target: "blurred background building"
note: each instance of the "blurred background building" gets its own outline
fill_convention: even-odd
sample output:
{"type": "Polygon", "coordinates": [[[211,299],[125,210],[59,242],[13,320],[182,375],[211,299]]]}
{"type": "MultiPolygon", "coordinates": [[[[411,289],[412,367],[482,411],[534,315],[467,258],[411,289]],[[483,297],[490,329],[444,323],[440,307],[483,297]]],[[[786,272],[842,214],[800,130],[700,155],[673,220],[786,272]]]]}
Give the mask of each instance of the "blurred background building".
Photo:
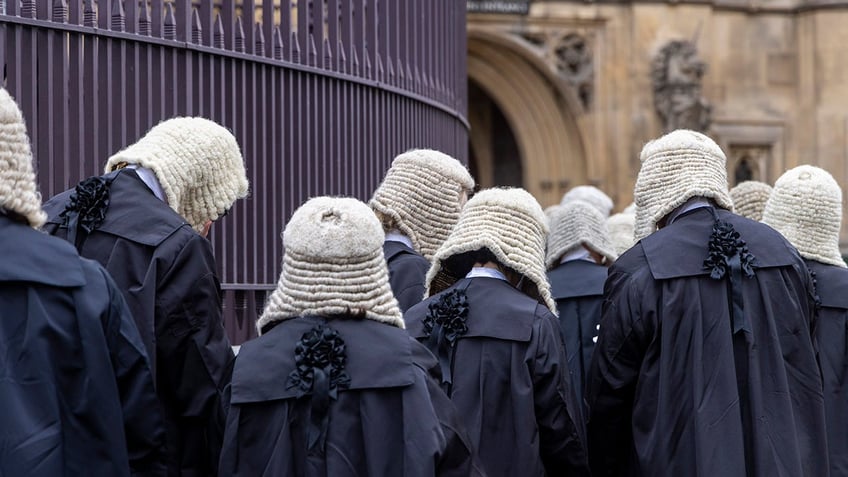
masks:
{"type": "Polygon", "coordinates": [[[482,186],[497,184],[523,185],[545,205],[555,204],[569,187],[585,183],[596,185],[613,197],[618,211],[630,203],[642,144],[667,130],[683,127],[704,131],[714,137],[727,153],[730,186],[750,178],[772,183],[787,169],[803,162],[827,168],[843,186],[848,183],[848,63],[844,49],[848,42],[848,2],[840,0],[722,0],[620,1],[468,0],[467,5],[470,144],[470,162],[482,186]]]}

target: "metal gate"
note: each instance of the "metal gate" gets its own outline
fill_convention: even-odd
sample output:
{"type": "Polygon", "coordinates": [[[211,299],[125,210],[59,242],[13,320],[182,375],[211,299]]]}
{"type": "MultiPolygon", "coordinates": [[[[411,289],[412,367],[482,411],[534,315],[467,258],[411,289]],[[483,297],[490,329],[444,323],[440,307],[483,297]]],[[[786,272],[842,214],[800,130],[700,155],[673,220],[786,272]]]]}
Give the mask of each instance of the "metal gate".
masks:
{"type": "Polygon", "coordinates": [[[212,240],[225,292],[225,321],[234,345],[256,335],[253,324],[280,272],[281,251],[280,231],[294,209],[310,196],[330,194],[369,198],[395,154],[414,147],[436,148],[465,161],[467,152],[465,2],[453,0],[299,0],[295,1],[171,0],[15,0],[0,2],[0,60],[4,65],[5,86],[20,104],[28,124],[42,194],[47,198],[102,170],[108,156],[136,140],[160,120],[179,115],[201,115],[229,127],[237,136],[246,161],[252,192],[213,228],[212,240]]]}

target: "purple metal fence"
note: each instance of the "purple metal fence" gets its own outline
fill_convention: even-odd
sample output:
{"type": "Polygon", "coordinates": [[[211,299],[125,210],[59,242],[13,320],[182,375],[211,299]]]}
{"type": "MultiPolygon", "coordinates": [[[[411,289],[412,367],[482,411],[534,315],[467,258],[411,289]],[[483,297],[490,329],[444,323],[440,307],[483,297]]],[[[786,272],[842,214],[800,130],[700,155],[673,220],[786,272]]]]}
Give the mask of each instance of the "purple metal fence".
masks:
{"type": "Polygon", "coordinates": [[[465,2],[450,0],[201,0],[13,0],[0,2],[0,63],[5,65],[5,86],[18,101],[28,122],[42,193],[47,198],[98,172],[111,154],[134,141],[159,120],[179,115],[205,116],[231,128],[241,144],[251,182],[251,194],[213,228],[213,243],[225,292],[225,317],[231,338],[235,344],[255,335],[253,324],[280,272],[281,250],[280,231],[293,210],[308,197],[325,194],[349,195],[367,200],[395,155],[412,147],[436,148],[465,161],[467,152],[465,44],[465,2]]]}

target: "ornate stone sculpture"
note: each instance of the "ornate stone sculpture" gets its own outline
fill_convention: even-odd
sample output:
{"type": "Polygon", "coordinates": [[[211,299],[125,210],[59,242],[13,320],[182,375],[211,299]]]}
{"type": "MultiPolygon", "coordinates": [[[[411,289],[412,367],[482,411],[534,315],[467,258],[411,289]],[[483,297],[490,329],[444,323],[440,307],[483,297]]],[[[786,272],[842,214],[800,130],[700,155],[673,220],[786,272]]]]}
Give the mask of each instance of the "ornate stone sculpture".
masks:
{"type": "Polygon", "coordinates": [[[696,46],[691,42],[683,40],[674,40],[665,45],[654,58],[652,65],[652,76],[654,95],[654,105],[662,120],[664,129],[667,132],[682,128],[705,132],[710,125],[711,108],[708,101],[701,96],[702,78],[706,70],[706,64],[698,58],[696,46]]]}
{"type": "Polygon", "coordinates": [[[592,98],[594,81],[594,67],[591,47],[586,37],[577,33],[567,33],[559,31],[550,30],[539,32],[523,32],[519,35],[534,47],[539,55],[544,58],[549,67],[573,87],[584,108],[590,108],[592,98]]]}
{"type": "Polygon", "coordinates": [[[591,101],[592,89],[594,74],[591,50],[582,36],[572,33],[561,38],[554,50],[557,62],[557,69],[576,90],[584,107],[588,107],[591,101]]]}

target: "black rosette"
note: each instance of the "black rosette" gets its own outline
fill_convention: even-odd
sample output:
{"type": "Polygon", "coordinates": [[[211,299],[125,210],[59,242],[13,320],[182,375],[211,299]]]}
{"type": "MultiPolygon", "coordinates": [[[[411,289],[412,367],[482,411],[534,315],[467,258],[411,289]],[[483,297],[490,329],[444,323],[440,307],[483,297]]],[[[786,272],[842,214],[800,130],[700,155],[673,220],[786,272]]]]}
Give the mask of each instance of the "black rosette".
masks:
{"type": "Polygon", "coordinates": [[[709,243],[709,253],[707,258],[704,262],[704,269],[710,271],[711,278],[718,280],[724,278],[730,268],[731,257],[738,256],[742,272],[749,278],[755,275],[754,268],[756,264],[756,258],[749,252],[745,241],[741,239],[739,234],[731,224],[717,219],[714,224],[709,243]]]}
{"type": "Polygon", "coordinates": [[[102,177],[91,177],[79,183],[70,197],[69,202],[59,216],[64,219],[64,225],[68,230],[68,241],[79,248],[78,239],[82,239],[100,226],[104,220],[109,206],[111,180],[107,180],[102,177]]]}
{"type": "Polygon", "coordinates": [[[315,327],[303,335],[296,346],[295,353],[296,369],[289,374],[285,389],[298,388],[297,398],[309,395],[311,397],[310,424],[308,430],[308,449],[323,452],[329,418],[329,408],[330,400],[337,400],[339,390],[350,388],[350,376],[345,372],[346,356],[346,344],[337,331],[322,324],[315,327]]]}
{"type": "Polygon", "coordinates": [[[442,384],[449,386],[452,382],[451,364],[453,357],[451,351],[460,337],[467,333],[468,329],[466,322],[469,309],[465,289],[456,289],[442,294],[439,299],[428,305],[428,313],[423,321],[424,331],[428,337],[427,346],[439,359],[442,377],[442,384]]]}
{"type": "Polygon", "coordinates": [[[441,327],[444,331],[444,337],[452,347],[458,338],[467,332],[467,327],[466,320],[468,313],[468,309],[467,296],[464,290],[457,289],[443,294],[440,299],[428,305],[428,313],[424,320],[424,331],[429,337],[437,325],[441,327]]]}
{"type": "Polygon", "coordinates": [[[730,312],[732,331],[734,335],[740,332],[751,332],[751,327],[744,313],[744,303],[742,281],[743,276],[750,278],[755,275],[756,259],[749,251],[745,241],[741,239],[739,234],[730,223],[720,220],[714,214],[715,220],[709,242],[708,250],[708,256],[703,265],[703,269],[710,271],[711,279],[720,280],[729,276],[727,283],[728,291],[731,298],[731,308],[730,312]]]}

